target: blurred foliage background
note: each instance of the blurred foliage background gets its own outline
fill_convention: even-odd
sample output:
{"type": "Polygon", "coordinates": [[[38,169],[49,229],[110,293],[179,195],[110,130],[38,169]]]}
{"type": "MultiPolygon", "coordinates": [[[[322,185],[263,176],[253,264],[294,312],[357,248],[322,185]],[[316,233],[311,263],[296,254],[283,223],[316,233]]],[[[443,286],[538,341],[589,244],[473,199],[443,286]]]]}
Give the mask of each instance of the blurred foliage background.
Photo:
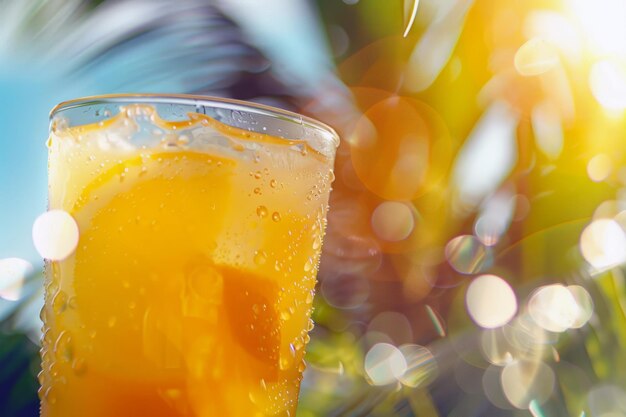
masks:
{"type": "Polygon", "coordinates": [[[0,243],[0,416],[36,416],[41,266],[30,239],[32,222],[45,209],[47,112],[56,102],[80,96],[120,92],[200,93],[258,101],[308,114],[336,127],[343,140],[337,158],[329,221],[320,271],[315,316],[298,416],[626,416],[626,287],[623,264],[626,260],[625,127],[626,87],[626,3],[621,0],[267,0],[129,0],[107,1],[53,0],[0,0],[0,243]]]}

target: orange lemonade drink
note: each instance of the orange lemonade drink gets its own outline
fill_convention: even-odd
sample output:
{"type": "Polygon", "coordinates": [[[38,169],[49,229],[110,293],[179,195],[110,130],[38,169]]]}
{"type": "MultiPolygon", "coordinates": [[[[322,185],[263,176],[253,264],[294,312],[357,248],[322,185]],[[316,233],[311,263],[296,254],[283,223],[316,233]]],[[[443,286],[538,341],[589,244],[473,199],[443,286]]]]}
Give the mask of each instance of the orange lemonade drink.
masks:
{"type": "Polygon", "coordinates": [[[41,415],[47,417],[214,417],[294,416],[304,363],[303,357],[312,324],[310,316],[328,202],[336,138],[332,130],[316,122],[285,112],[221,99],[198,104],[198,98],[175,97],[181,103],[168,105],[150,96],[107,97],[100,104],[70,103],[53,112],[49,149],[49,208],[67,211],[77,223],[80,235],[76,250],[65,259],[47,262],[46,271],[41,383],[41,415]]]}

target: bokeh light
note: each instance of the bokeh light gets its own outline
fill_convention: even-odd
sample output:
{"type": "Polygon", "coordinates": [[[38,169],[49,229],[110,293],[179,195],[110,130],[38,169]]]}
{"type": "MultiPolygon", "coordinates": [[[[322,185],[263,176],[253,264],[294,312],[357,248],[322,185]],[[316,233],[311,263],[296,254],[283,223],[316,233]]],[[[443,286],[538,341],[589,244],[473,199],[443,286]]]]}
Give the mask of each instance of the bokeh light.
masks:
{"type": "MultiPolygon", "coordinates": [[[[626,155],[623,142],[626,124],[626,2],[620,0],[538,0],[534,2],[406,0],[400,2],[279,0],[270,6],[244,1],[77,1],[60,8],[55,1],[9,0],[0,15],[0,92],[4,100],[0,120],[12,134],[3,141],[0,159],[0,200],[12,204],[0,204],[0,347],[0,368],[13,370],[36,362],[42,282],[39,252],[53,268],[61,259],[70,262],[82,236],[68,213],[47,213],[38,218],[29,238],[33,219],[45,209],[45,147],[37,145],[45,135],[48,109],[63,98],[125,90],[144,92],[165,91],[218,95],[262,102],[309,115],[333,126],[341,136],[319,270],[314,310],[298,412],[301,417],[352,415],[428,417],[555,415],[626,417],[624,385],[626,241],[626,155]]],[[[0,386],[17,387],[0,400],[0,409],[23,398],[12,394],[38,384],[30,368],[24,374],[0,373],[0,386]]],[[[278,217],[270,206],[255,213],[286,228],[292,216],[284,210],[278,217]]],[[[250,259],[265,267],[263,259],[272,255],[258,250],[250,259]]],[[[32,388],[31,415],[39,411],[38,399],[32,388]]],[[[298,248],[311,249],[310,242],[298,242],[298,248]]],[[[154,350],[163,341],[151,340],[154,350]]]]}
{"type": "Polygon", "coordinates": [[[616,111],[620,111],[626,108],[626,101],[624,94],[626,94],[626,70],[623,65],[610,60],[603,60],[594,64],[589,75],[589,82],[592,93],[598,102],[606,109],[616,111]]]}
{"type": "Polygon", "coordinates": [[[565,285],[558,284],[539,287],[532,295],[528,303],[528,311],[534,321],[540,326],[546,330],[553,332],[563,332],[573,326],[579,319],[580,313],[580,309],[573,295],[565,285]]]}
{"type": "Polygon", "coordinates": [[[554,389],[555,381],[555,376],[553,371],[549,366],[542,362],[515,361],[506,365],[502,371],[501,380],[503,391],[509,402],[514,406],[521,409],[527,409],[531,407],[531,402],[542,404],[550,397],[554,389]]]}
{"type": "Polygon", "coordinates": [[[541,38],[533,38],[521,46],[515,54],[514,62],[516,70],[523,76],[534,76],[542,74],[548,71],[558,64],[559,60],[557,51],[555,47],[545,40],[541,38]]]}
{"type": "Polygon", "coordinates": [[[43,258],[51,260],[63,260],[73,253],[78,243],[79,237],[79,231],[76,222],[69,213],[61,210],[51,210],[40,215],[34,222],[32,233],[33,241],[36,249],[43,258]]]}
{"type": "Polygon", "coordinates": [[[592,416],[614,417],[626,415],[626,391],[621,387],[609,384],[601,384],[592,388],[587,395],[587,400],[592,416]]]}
{"type": "Polygon", "coordinates": [[[397,346],[403,344],[410,343],[413,339],[412,327],[406,316],[400,313],[391,311],[378,313],[370,322],[368,326],[368,332],[374,332],[387,335],[392,342],[397,346]]]}
{"type": "Polygon", "coordinates": [[[15,301],[19,299],[25,279],[35,271],[31,263],[21,258],[6,258],[4,259],[0,259],[0,298],[10,301],[15,301]]]}
{"type": "Polygon", "coordinates": [[[583,231],[580,237],[580,250],[585,260],[593,267],[598,270],[604,270],[618,265],[626,261],[626,236],[623,230],[617,222],[611,219],[598,219],[589,224],[583,231]]]}
{"type": "Polygon", "coordinates": [[[608,155],[604,154],[598,154],[589,160],[587,167],[587,172],[589,177],[592,181],[599,182],[604,180],[608,177],[611,172],[612,167],[612,163],[611,159],[608,155]]]}
{"type": "Polygon", "coordinates": [[[488,248],[477,238],[471,235],[462,235],[454,238],[448,242],[445,248],[445,256],[451,266],[457,271],[463,274],[468,274],[477,273],[483,270],[491,264],[491,254],[488,248]]]}
{"type": "Polygon", "coordinates": [[[480,326],[486,328],[494,328],[502,326],[509,322],[513,318],[517,311],[517,299],[511,287],[506,281],[499,277],[494,275],[482,275],[472,280],[468,287],[465,298],[468,313],[474,321],[480,326]]]}
{"type": "Polygon", "coordinates": [[[371,384],[376,385],[387,385],[397,381],[403,375],[407,368],[407,363],[405,357],[399,349],[388,343],[377,343],[368,351],[365,357],[364,368],[371,384]]]}
{"type": "Polygon", "coordinates": [[[404,373],[398,378],[401,383],[408,387],[414,388],[426,386],[437,377],[438,367],[435,358],[428,348],[418,345],[411,344],[401,345],[399,349],[406,361],[407,367],[404,373]]]}
{"type": "Polygon", "coordinates": [[[385,201],[377,206],[372,213],[371,223],[374,233],[381,239],[393,242],[404,240],[411,234],[415,225],[415,221],[413,211],[405,203],[392,201],[385,201]]]}
{"type": "Polygon", "coordinates": [[[507,230],[513,217],[515,206],[515,199],[511,190],[505,189],[494,195],[485,202],[479,216],[476,220],[474,226],[474,230],[475,234],[485,246],[490,246],[496,245],[507,230]]]}

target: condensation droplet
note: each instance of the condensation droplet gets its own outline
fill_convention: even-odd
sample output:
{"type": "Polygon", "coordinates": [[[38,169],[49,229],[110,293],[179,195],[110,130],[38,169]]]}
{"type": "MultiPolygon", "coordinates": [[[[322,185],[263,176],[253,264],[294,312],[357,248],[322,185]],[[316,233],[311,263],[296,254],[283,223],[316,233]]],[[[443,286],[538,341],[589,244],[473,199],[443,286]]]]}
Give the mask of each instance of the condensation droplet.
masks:
{"type": "Polygon", "coordinates": [[[62,291],[58,291],[56,295],[54,295],[52,302],[53,310],[56,314],[60,314],[64,312],[66,309],[68,305],[68,298],[66,293],[62,291]]]}
{"type": "Polygon", "coordinates": [[[258,206],[256,210],[257,216],[261,218],[265,218],[268,214],[268,211],[266,207],[262,205],[260,206],[258,206]]]}
{"type": "Polygon", "coordinates": [[[313,260],[310,258],[305,262],[304,267],[304,271],[306,272],[310,272],[313,268],[313,260]]]}
{"type": "Polygon", "coordinates": [[[272,188],[276,188],[277,184],[277,181],[275,179],[271,179],[269,183],[270,187],[272,188]]]}
{"type": "Polygon", "coordinates": [[[73,371],[75,375],[80,376],[84,375],[86,373],[87,369],[86,361],[82,358],[76,357],[72,362],[71,366],[73,371]]]}
{"type": "Polygon", "coordinates": [[[280,357],[279,364],[280,369],[284,371],[289,370],[293,365],[293,358],[287,355],[284,355],[280,357]]]}
{"type": "Polygon", "coordinates": [[[264,251],[260,250],[255,252],[254,259],[255,264],[259,265],[263,265],[266,264],[267,260],[267,255],[264,251]]]}
{"type": "Polygon", "coordinates": [[[45,400],[51,405],[52,405],[56,404],[57,400],[56,392],[52,386],[46,389],[44,396],[45,400]]]}
{"type": "Polygon", "coordinates": [[[280,213],[278,212],[273,212],[272,216],[272,220],[275,222],[279,222],[281,219],[280,213]]]}
{"type": "Polygon", "coordinates": [[[59,335],[55,343],[54,348],[55,355],[58,359],[63,361],[68,362],[72,361],[73,357],[73,344],[71,334],[67,330],[63,330],[59,335]]]}

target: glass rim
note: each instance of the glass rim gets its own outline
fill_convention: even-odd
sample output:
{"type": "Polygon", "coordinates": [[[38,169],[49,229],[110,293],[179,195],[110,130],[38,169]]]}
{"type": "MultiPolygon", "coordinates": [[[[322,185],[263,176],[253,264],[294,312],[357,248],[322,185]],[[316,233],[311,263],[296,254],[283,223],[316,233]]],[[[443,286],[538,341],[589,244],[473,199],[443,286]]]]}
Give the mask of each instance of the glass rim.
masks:
{"type": "Polygon", "coordinates": [[[122,94],[106,94],[81,97],[61,102],[52,108],[49,114],[50,121],[56,115],[62,111],[91,105],[124,103],[131,104],[151,104],[180,104],[223,108],[242,111],[287,119],[291,122],[296,123],[328,133],[330,142],[337,148],[340,141],[339,136],[333,128],[326,124],[311,117],[294,112],[259,103],[235,99],[204,95],[182,94],[136,93],[124,93],[122,94]]]}

